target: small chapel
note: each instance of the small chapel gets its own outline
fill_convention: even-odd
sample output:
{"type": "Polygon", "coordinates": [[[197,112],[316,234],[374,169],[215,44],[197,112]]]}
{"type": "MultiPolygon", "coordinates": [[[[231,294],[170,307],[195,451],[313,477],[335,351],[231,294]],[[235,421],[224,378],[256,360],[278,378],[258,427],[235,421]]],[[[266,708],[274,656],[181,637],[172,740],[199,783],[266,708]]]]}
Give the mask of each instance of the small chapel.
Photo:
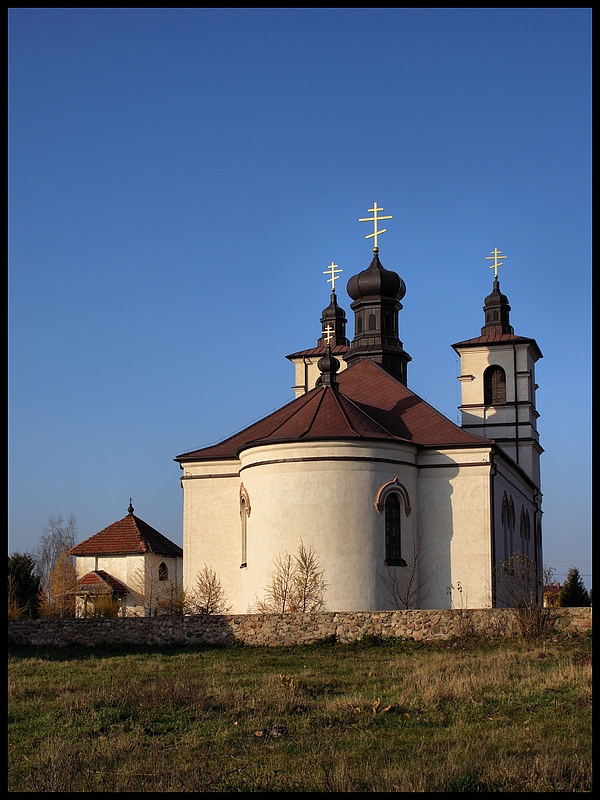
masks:
{"type": "Polygon", "coordinates": [[[325,272],[331,285],[330,303],[323,311],[316,346],[287,355],[295,369],[294,400],[220,443],[177,455],[183,494],[183,584],[190,591],[204,566],[215,572],[233,614],[253,613],[265,595],[278,559],[306,547],[316,558],[325,583],[322,610],[338,612],[396,609],[483,608],[502,605],[495,579],[497,566],[516,553],[524,555],[542,573],[540,446],[537,425],[535,364],[542,356],[535,339],[513,333],[508,297],[501,292],[498,271],[506,257],[496,247],[488,258],[494,271],[490,294],[483,301],[483,325],[475,337],[451,344],[460,359],[461,425],[449,420],[409,388],[408,367],[411,359],[399,337],[399,316],[407,288],[398,273],[382,266],[379,246],[383,209],[376,202],[362,221],[372,224],[373,254],[370,264],[349,279],[346,289],[354,316],[354,337],[347,338],[347,318],[334,288],[341,271],[333,261],[325,272]]]}

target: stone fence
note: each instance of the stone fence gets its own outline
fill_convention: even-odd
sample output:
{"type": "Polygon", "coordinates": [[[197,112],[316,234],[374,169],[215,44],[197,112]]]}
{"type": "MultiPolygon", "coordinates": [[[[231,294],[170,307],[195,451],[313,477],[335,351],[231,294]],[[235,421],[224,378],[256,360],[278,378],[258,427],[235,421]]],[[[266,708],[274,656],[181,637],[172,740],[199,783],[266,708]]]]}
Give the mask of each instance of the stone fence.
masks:
{"type": "MultiPolygon", "coordinates": [[[[8,626],[8,642],[16,646],[61,647],[77,645],[96,647],[107,645],[165,646],[242,644],[268,647],[309,644],[328,639],[343,643],[355,641],[367,636],[404,638],[424,641],[442,640],[471,635],[494,637],[518,635],[525,621],[512,609],[455,609],[451,610],[402,610],[359,612],[325,612],[309,613],[194,616],[160,616],[152,618],[88,618],[10,619],[8,626]]],[[[551,634],[580,636],[592,632],[592,607],[577,608],[540,609],[534,624],[545,620],[551,634]]]]}

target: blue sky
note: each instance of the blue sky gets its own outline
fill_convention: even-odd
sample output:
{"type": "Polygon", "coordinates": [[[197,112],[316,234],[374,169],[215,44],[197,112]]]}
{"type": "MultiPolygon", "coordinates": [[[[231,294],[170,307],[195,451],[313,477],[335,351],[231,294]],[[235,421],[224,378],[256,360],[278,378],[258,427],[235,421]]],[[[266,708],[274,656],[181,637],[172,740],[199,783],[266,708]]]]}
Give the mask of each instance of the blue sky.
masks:
{"type": "Polygon", "coordinates": [[[479,334],[493,275],[486,258],[496,246],[508,257],[500,271],[501,290],[509,297],[514,333],[536,339],[543,355],[536,372],[542,463],[544,561],[561,581],[573,565],[591,588],[591,8],[464,9],[12,8],[9,12],[9,532],[8,553],[35,550],[49,517],[76,515],[78,542],[124,516],[131,496],[136,514],[179,544],[182,536],[182,495],[175,455],[220,440],[293,399],[294,370],[286,355],[315,345],[331,289],[323,272],[333,260],[344,271],[335,288],[354,332],[346,282],[372,258],[369,225],[359,222],[376,200],[391,217],[379,242],[381,263],[399,273],[408,287],[400,316],[400,337],[411,356],[407,385],[453,421],[458,421],[458,362],[450,344],[479,334]]]}

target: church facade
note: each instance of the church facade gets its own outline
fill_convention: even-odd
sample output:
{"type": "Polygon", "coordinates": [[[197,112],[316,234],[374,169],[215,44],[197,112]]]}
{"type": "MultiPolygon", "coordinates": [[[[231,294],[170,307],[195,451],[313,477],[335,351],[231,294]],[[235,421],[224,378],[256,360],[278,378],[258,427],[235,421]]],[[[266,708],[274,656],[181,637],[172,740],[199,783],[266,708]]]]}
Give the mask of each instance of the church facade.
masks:
{"type": "Polygon", "coordinates": [[[215,572],[233,613],[251,613],[257,609],[273,579],[274,564],[304,547],[314,554],[324,578],[323,610],[356,611],[404,608],[489,607],[502,604],[495,583],[495,569],[514,553],[521,553],[542,572],[540,454],[535,401],[535,363],[542,356],[535,340],[515,334],[509,320],[510,307],[498,281],[499,251],[493,251],[495,272],[491,293],[484,301],[484,324],[477,337],[452,345],[460,360],[462,424],[457,426],[407,387],[407,366],[411,359],[399,338],[398,318],[406,288],[399,275],[381,265],[378,245],[380,210],[375,202],[372,212],[374,246],[371,264],[347,282],[354,319],[354,339],[346,338],[346,316],[335,295],[336,265],[330,264],[331,299],[321,318],[321,334],[315,347],[288,355],[295,368],[294,400],[270,415],[216,445],[178,455],[183,493],[183,583],[190,591],[205,565],[215,572]]]}

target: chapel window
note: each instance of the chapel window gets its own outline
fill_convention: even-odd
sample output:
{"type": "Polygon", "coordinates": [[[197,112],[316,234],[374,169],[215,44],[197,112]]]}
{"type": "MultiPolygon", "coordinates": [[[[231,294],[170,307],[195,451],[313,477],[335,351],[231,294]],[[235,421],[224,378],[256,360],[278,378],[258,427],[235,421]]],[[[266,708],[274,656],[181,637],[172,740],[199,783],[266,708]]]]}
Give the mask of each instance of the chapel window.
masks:
{"type": "Polygon", "coordinates": [[[496,405],[506,405],[506,375],[504,369],[496,364],[487,368],[483,376],[484,386],[484,404],[489,406],[496,405]]]}
{"type": "Polygon", "coordinates": [[[168,581],[168,569],[165,563],[161,562],[158,568],[158,577],[159,581],[168,581]]]}
{"type": "Polygon", "coordinates": [[[385,564],[388,566],[406,566],[406,562],[401,555],[401,505],[399,495],[395,492],[391,492],[385,499],[384,517],[385,521],[385,564]]]}
{"type": "Polygon", "coordinates": [[[245,568],[247,565],[247,516],[248,518],[246,501],[243,496],[240,501],[241,531],[241,563],[240,568],[245,568]]]}

